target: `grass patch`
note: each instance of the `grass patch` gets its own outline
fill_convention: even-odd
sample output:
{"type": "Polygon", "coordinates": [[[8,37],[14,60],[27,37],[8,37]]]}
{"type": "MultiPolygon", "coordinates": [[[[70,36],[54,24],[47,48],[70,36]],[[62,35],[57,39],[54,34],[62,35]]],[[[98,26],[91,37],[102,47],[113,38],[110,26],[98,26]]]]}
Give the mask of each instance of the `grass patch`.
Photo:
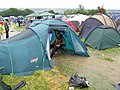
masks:
{"type": "Polygon", "coordinates": [[[26,30],[26,28],[22,26],[21,27],[17,26],[14,22],[12,25],[12,29],[14,30],[18,30],[23,31],[21,30],[26,30]]]}
{"type": "MultiPolygon", "coordinates": [[[[50,90],[50,87],[49,82],[46,77],[46,74],[42,71],[38,71],[36,72],[32,75],[28,76],[19,76],[21,77],[15,76],[7,76],[9,75],[5,76],[7,75],[3,76],[3,81],[6,81],[4,82],[12,87],[14,86],[22,80],[25,80],[27,82],[27,86],[28,90],[50,90]]],[[[24,87],[20,90],[26,90],[26,87],[24,87]]]]}
{"type": "Polygon", "coordinates": [[[74,69],[67,66],[60,65],[58,68],[58,69],[60,72],[62,74],[66,76],[71,76],[73,74],[74,70],[74,69]]]}
{"type": "Polygon", "coordinates": [[[113,58],[107,57],[103,57],[104,60],[110,61],[114,61],[113,58]]]}
{"type": "Polygon", "coordinates": [[[113,55],[120,54],[120,47],[115,47],[117,48],[110,48],[105,50],[101,50],[101,52],[111,54],[113,55]]]}
{"type": "MultiPolygon", "coordinates": [[[[27,86],[28,90],[68,90],[68,86],[69,88],[68,84],[69,76],[66,75],[70,75],[72,72],[73,71],[69,68],[65,66],[61,66],[59,67],[60,68],[56,67],[53,69],[49,71],[37,71],[31,75],[27,76],[17,76],[3,75],[3,80],[6,84],[11,86],[12,87],[14,86],[22,80],[25,80],[27,82],[27,86]]],[[[26,90],[26,87],[24,87],[20,90],[26,90]]]]}

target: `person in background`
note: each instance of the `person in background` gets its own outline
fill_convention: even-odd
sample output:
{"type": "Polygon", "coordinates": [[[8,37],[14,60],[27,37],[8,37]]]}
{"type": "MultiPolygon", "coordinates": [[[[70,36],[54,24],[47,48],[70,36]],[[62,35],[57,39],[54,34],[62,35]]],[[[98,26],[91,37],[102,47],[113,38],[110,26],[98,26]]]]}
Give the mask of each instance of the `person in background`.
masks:
{"type": "MultiPolygon", "coordinates": [[[[0,24],[0,41],[1,39],[2,35],[4,32],[3,22],[1,23],[0,24]]],[[[0,22],[1,22],[1,21],[0,20],[0,22]]]]}
{"type": "Polygon", "coordinates": [[[4,23],[4,26],[6,34],[6,38],[9,38],[9,27],[10,23],[8,19],[5,19],[3,25],[4,23]]]}
{"type": "Polygon", "coordinates": [[[51,45],[50,45],[50,49],[52,49],[51,54],[50,56],[52,57],[54,55],[54,53],[64,45],[65,45],[65,40],[64,37],[62,36],[62,34],[59,33],[57,33],[55,40],[51,43],[51,45]],[[52,48],[53,48],[53,49],[52,48]]]}

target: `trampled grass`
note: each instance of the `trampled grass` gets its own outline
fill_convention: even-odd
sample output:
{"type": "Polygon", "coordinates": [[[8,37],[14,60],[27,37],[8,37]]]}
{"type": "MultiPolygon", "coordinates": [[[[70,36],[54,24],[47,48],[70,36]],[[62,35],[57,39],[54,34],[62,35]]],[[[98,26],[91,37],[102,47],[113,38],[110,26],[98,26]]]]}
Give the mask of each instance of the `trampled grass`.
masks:
{"type": "Polygon", "coordinates": [[[22,26],[20,27],[18,26],[14,23],[12,23],[12,29],[15,30],[20,30],[18,31],[26,30],[26,28],[22,26]]]}
{"type": "MultiPolygon", "coordinates": [[[[43,71],[39,70],[28,76],[17,76],[3,75],[3,80],[4,82],[12,87],[18,83],[22,80],[25,80],[27,83],[27,85],[20,90],[26,90],[27,87],[28,89],[29,90],[68,90],[69,86],[68,82],[70,77],[73,73],[78,73],[78,74],[86,77],[90,84],[90,88],[80,89],[81,90],[115,90],[115,86],[114,88],[113,85],[120,81],[119,76],[119,63],[120,61],[118,60],[120,55],[120,48],[114,48],[103,50],[98,50],[91,48],[88,47],[88,50],[90,54],[90,57],[84,58],[86,57],[68,56],[58,56],[59,60],[54,62],[57,62],[53,69],[49,71],[43,71]]],[[[15,25],[13,28],[15,30],[25,30],[25,28],[21,27],[19,27],[15,25]]],[[[75,90],[79,90],[77,87],[75,90]]]]}
{"type": "Polygon", "coordinates": [[[27,82],[27,85],[20,90],[26,90],[26,88],[29,90],[67,90],[68,88],[68,77],[66,73],[70,72],[69,71],[69,69],[67,67],[62,67],[62,65],[59,69],[61,68],[61,70],[59,71],[63,70],[62,73],[58,71],[60,70],[55,69],[55,68],[49,71],[37,71],[31,75],[27,76],[17,76],[3,75],[3,80],[6,84],[11,86],[12,87],[14,86],[21,81],[24,80],[27,82]],[[66,75],[61,74],[64,73],[66,75]],[[64,68],[64,70],[62,69],[64,68]]]}
{"type": "Polygon", "coordinates": [[[26,90],[27,87],[28,89],[29,90],[68,90],[69,86],[68,82],[72,74],[77,73],[82,76],[86,77],[86,78],[90,84],[90,86],[91,87],[82,89],[76,88],[74,89],[77,90],[115,90],[114,84],[115,85],[120,79],[118,78],[119,76],[119,65],[117,62],[116,56],[119,56],[120,52],[119,48],[111,49],[104,50],[100,51],[91,48],[87,48],[90,50],[91,56],[86,58],[87,57],[71,56],[64,56],[66,55],[61,56],[57,55],[54,57],[58,59],[55,59],[56,64],[51,71],[42,71],[40,70],[35,72],[31,75],[27,76],[15,76],[3,75],[3,81],[5,81],[5,83],[13,87],[15,85],[21,81],[21,80],[25,80],[27,82],[27,86],[22,88],[21,90],[26,90]],[[113,62],[112,59],[112,58],[114,58],[113,62]],[[103,58],[104,57],[106,58],[103,58]],[[57,61],[58,60],[60,61],[57,61]]]}

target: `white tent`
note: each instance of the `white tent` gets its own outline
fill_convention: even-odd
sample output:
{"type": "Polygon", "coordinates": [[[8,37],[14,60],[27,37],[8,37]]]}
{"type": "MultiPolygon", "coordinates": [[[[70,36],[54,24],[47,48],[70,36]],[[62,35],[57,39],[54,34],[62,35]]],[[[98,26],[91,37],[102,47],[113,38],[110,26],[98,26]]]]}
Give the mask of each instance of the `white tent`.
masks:
{"type": "Polygon", "coordinates": [[[81,25],[81,22],[86,20],[86,19],[90,17],[90,16],[85,15],[81,14],[77,15],[76,15],[72,18],[66,20],[69,21],[78,21],[81,25]]]}

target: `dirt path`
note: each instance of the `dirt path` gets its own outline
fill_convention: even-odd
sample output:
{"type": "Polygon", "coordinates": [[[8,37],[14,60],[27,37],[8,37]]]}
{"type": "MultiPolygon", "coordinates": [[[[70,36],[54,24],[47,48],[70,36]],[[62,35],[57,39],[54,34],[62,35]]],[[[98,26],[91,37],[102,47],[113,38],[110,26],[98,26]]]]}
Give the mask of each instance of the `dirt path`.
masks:
{"type": "Polygon", "coordinates": [[[115,90],[114,84],[120,83],[120,56],[118,55],[112,55],[112,53],[103,53],[100,51],[94,50],[89,48],[89,51],[91,56],[89,57],[72,56],[70,55],[56,55],[54,58],[55,65],[57,65],[61,64],[66,65],[74,69],[74,72],[72,73],[77,73],[81,76],[83,76],[87,78],[90,84],[90,88],[86,90],[115,90]],[[105,60],[103,57],[113,58],[113,61],[105,60]]]}

